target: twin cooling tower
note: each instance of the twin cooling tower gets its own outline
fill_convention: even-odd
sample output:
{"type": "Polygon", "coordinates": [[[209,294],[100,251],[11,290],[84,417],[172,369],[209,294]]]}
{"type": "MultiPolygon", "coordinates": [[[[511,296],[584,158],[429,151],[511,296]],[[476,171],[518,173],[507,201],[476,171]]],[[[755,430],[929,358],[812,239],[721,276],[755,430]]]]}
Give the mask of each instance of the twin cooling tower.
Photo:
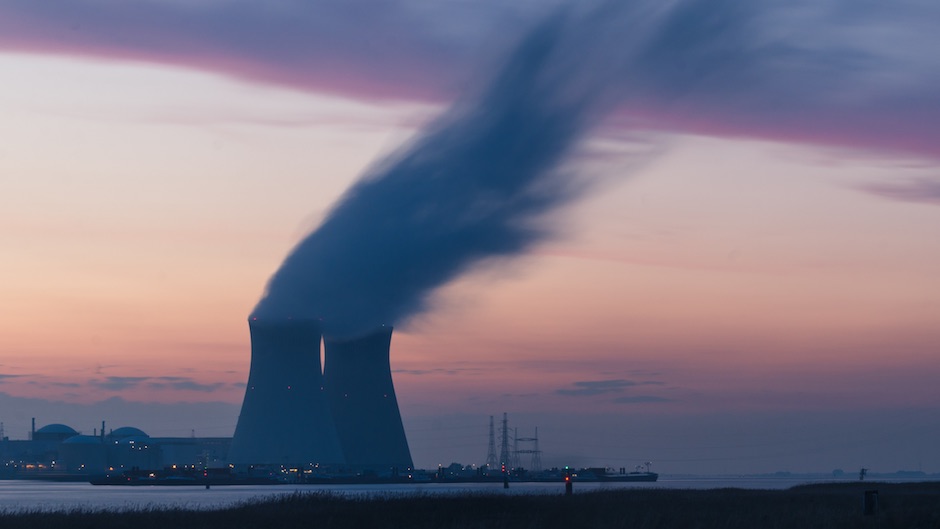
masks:
{"type": "Polygon", "coordinates": [[[249,323],[252,350],[248,385],[229,454],[230,462],[236,464],[323,465],[381,472],[397,469],[404,471],[413,466],[391,378],[389,352],[392,328],[386,327],[362,337],[346,340],[324,339],[324,365],[321,373],[320,352],[321,328],[316,320],[266,320],[251,317],[249,323]]]}

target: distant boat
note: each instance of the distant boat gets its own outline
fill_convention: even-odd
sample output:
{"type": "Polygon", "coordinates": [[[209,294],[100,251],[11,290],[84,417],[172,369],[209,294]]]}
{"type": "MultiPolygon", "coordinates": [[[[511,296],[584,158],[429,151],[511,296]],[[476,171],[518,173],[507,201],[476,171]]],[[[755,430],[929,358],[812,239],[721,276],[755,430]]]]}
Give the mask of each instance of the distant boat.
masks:
{"type": "Polygon", "coordinates": [[[639,470],[639,466],[637,471],[627,472],[623,469],[618,473],[609,472],[609,469],[603,468],[589,468],[583,469],[576,474],[576,480],[584,482],[654,482],[658,480],[658,474],[648,470],[644,472],[639,470]]]}
{"type": "Polygon", "coordinates": [[[658,480],[658,474],[654,472],[630,472],[623,474],[607,474],[597,477],[597,481],[602,482],[654,482],[658,480]]]}

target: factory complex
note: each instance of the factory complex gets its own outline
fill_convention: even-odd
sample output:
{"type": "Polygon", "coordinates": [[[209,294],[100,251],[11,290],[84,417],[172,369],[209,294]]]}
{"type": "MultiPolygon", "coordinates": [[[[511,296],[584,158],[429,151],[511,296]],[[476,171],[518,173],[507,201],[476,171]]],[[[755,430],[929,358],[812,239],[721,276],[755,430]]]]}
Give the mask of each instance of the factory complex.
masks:
{"type": "Polygon", "coordinates": [[[94,476],[134,469],[186,468],[224,467],[232,438],[151,437],[138,428],[127,426],[106,431],[104,422],[100,431],[96,428],[91,435],[83,435],[68,425],[53,423],[36,429],[34,418],[29,440],[0,439],[0,478],[86,480],[94,476]]]}
{"type": "MultiPolygon", "coordinates": [[[[245,394],[233,437],[152,437],[137,427],[125,426],[108,431],[105,421],[88,436],[64,424],[49,424],[37,429],[34,417],[28,441],[3,438],[0,424],[0,479],[79,480],[111,485],[156,484],[162,485],[267,483],[278,482],[335,483],[430,481],[559,480],[563,473],[560,469],[542,470],[537,427],[533,437],[522,436],[508,425],[507,414],[503,413],[497,450],[495,420],[490,415],[488,452],[485,465],[440,465],[436,472],[415,471],[393,386],[389,358],[392,329],[389,325],[352,337],[323,335],[319,319],[250,318],[251,363],[245,394]]],[[[605,469],[591,471],[598,480],[655,480],[655,474],[648,471],[608,475],[605,469]]]]}
{"type": "Polygon", "coordinates": [[[251,364],[245,395],[229,454],[229,460],[236,468],[255,465],[307,466],[339,468],[381,476],[405,474],[413,465],[392,381],[389,356],[392,327],[384,326],[359,336],[338,338],[322,335],[320,320],[307,319],[251,317],[249,321],[251,340],[251,364]],[[320,359],[321,340],[323,344],[323,363],[320,359]]]}
{"type": "Polygon", "coordinates": [[[151,437],[138,428],[126,426],[105,432],[105,422],[87,436],[64,424],[50,424],[37,429],[34,418],[29,440],[0,439],[0,477],[41,477],[68,479],[144,470],[223,468],[236,475],[259,476],[281,473],[286,469],[299,474],[370,476],[380,478],[407,477],[414,469],[392,382],[389,357],[392,328],[385,326],[357,337],[323,337],[319,320],[285,318],[265,319],[249,318],[251,341],[251,365],[245,395],[233,438],[151,437]],[[321,342],[324,352],[321,364],[321,342]]]}

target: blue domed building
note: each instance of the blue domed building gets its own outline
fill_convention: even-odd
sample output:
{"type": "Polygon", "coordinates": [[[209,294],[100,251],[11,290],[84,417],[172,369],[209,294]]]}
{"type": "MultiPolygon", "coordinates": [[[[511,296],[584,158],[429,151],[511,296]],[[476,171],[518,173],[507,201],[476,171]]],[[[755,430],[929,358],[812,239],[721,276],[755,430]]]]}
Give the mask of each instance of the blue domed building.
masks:
{"type": "Polygon", "coordinates": [[[72,428],[66,425],[57,423],[53,423],[38,429],[33,432],[32,437],[32,441],[46,441],[60,443],[71,437],[78,435],[78,432],[72,428]]]}

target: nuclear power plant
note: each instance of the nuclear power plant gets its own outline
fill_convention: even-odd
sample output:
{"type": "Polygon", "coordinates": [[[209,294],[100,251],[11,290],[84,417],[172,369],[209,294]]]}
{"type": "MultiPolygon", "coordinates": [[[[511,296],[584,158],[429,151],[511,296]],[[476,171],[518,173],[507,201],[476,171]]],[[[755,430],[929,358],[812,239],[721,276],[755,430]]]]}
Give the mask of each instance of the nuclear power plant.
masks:
{"type": "Polygon", "coordinates": [[[326,391],[337,433],[348,465],[359,468],[374,468],[391,467],[404,470],[413,466],[392,382],[389,355],[392,327],[383,328],[361,338],[349,340],[333,340],[325,337],[325,359],[324,374],[326,391]]]}
{"type": "Polygon", "coordinates": [[[316,465],[380,473],[404,471],[413,466],[391,378],[389,352],[392,328],[387,326],[356,339],[325,339],[325,369],[321,368],[320,351],[322,332],[319,321],[310,319],[279,319],[250,317],[249,322],[251,341],[250,373],[229,456],[230,462],[236,465],[274,465],[297,466],[316,465]]]}

